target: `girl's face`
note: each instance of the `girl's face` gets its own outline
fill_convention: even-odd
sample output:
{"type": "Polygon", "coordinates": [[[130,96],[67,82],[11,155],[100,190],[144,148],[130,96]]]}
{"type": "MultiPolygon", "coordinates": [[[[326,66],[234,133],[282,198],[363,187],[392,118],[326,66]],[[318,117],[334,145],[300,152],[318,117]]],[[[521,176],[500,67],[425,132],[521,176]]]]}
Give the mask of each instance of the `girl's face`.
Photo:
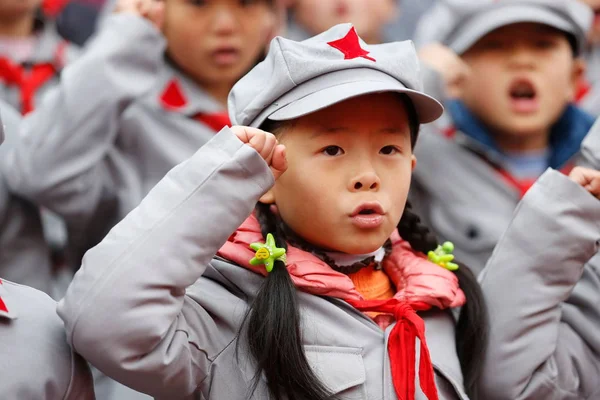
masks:
{"type": "Polygon", "coordinates": [[[361,38],[368,42],[379,40],[380,32],[384,24],[392,20],[396,13],[396,9],[397,5],[395,0],[298,0],[294,7],[296,20],[313,34],[318,34],[337,24],[342,23],[350,22],[355,26],[357,31],[361,38]]]}
{"type": "Polygon", "coordinates": [[[271,31],[274,27],[276,16],[267,0],[166,0],[165,9],[164,33],[168,42],[168,54],[178,66],[201,85],[206,87],[231,86],[252,67],[264,50],[271,31]]]}
{"type": "Polygon", "coordinates": [[[354,254],[365,254],[376,250],[384,244],[396,227],[404,210],[411,179],[411,172],[417,162],[412,152],[408,117],[403,102],[396,94],[384,93],[354,98],[298,119],[280,134],[279,141],[286,146],[288,169],[276,182],[274,187],[260,200],[266,203],[275,203],[282,218],[296,233],[309,242],[324,249],[354,254]]]}

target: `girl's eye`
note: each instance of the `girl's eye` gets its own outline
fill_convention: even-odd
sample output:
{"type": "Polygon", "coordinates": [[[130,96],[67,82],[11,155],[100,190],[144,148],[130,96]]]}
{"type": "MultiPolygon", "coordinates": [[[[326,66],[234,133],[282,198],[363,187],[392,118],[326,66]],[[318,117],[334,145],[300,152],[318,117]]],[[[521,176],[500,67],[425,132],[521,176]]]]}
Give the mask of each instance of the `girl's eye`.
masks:
{"type": "Polygon", "coordinates": [[[322,153],[329,156],[338,156],[344,154],[344,152],[342,148],[338,146],[332,146],[334,145],[326,147],[322,151],[322,153]]]}
{"type": "Polygon", "coordinates": [[[386,155],[390,155],[395,154],[399,152],[398,148],[394,147],[396,146],[386,146],[381,149],[380,152],[382,154],[386,155]]]}

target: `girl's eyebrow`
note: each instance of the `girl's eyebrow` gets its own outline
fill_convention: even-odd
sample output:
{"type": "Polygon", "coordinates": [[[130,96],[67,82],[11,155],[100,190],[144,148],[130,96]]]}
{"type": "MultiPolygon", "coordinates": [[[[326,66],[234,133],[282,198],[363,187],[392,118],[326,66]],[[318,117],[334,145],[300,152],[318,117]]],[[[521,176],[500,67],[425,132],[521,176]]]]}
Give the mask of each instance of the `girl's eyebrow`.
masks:
{"type": "Polygon", "coordinates": [[[317,138],[317,137],[329,134],[333,134],[337,133],[350,131],[350,129],[351,128],[342,126],[343,127],[324,127],[318,130],[314,133],[311,135],[311,139],[317,138]]]}
{"type": "MultiPolygon", "coordinates": [[[[347,132],[351,131],[351,128],[343,126],[339,127],[322,128],[311,135],[311,139],[313,139],[326,135],[347,132]]],[[[377,130],[373,133],[394,134],[404,134],[409,132],[408,128],[392,127],[388,127],[377,130]]]]}
{"type": "Polygon", "coordinates": [[[407,132],[408,130],[404,128],[392,127],[388,127],[390,128],[384,128],[379,130],[378,132],[380,133],[399,134],[403,134],[407,132]]]}

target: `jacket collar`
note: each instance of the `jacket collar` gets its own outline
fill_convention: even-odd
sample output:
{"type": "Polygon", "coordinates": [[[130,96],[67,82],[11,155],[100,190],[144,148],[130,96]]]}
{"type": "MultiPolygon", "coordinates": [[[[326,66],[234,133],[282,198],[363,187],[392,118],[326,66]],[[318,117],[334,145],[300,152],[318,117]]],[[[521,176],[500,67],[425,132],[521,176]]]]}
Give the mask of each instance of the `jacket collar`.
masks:
{"type": "MultiPolygon", "coordinates": [[[[559,170],[566,165],[579,151],[583,140],[594,123],[594,118],[574,105],[569,104],[556,124],[551,128],[550,143],[551,153],[548,166],[559,170]]],[[[475,151],[483,154],[492,161],[499,161],[500,150],[495,143],[492,136],[480,120],[475,117],[461,101],[453,100],[448,102],[446,106],[458,131],[462,132],[463,136],[456,136],[462,143],[475,151]]]]}
{"type": "Polygon", "coordinates": [[[225,112],[222,105],[220,104],[198,85],[185,74],[166,60],[164,63],[163,83],[157,98],[160,107],[172,112],[181,114],[191,118],[201,114],[212,114],[225,112]]]}
{"type": "MultiPolygon", "coordinates": [[[[427,260],[424,255],[415,253],[406,242],[395,233],[392,237],[392,252],[382,263],[383,268],[397,288],[396,298],[412,302],[426,303],[430,307],[436,307],[441,309],[459,307],[466,301],[455,274],[427,260]]],[[[289,246],[287,253],[287,267],[294,283],[301,290],[315,295],[335,297],[348,301],[359,301],[364,300],[355,287],[351,279],[346,275],[336,271],[314,255],[296,248],[289,246]]],[[[249,265],[249,260],[254,257],[254,251],[250,249],[249,244],[263,241],[258,222],[252,214],[219,250],[218,255],[239,265],[262,275],[266,275],[265,267],[249,265]]]]}
{"type": "Polygon", "coordinates": [[[16,305],[15,305],[8,289],[6,283],[0,280],[0,319],[7,319],[12,320],[17,318],[16,305]]]}

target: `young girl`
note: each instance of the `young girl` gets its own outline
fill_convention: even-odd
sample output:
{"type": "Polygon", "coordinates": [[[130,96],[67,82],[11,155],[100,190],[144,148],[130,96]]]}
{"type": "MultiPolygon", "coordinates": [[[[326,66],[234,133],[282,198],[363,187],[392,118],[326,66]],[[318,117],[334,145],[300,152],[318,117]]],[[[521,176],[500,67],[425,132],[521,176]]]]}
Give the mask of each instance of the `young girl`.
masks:
{"type": "Polygon", "coordinates": [[[267,58],[237,84],[229,97],[229,112],[236,127],[224,129],[184,163],[174,168],[122,222],[95,248],[90,250],[59,308],[73,347],[103,372],[128,386],[160,398],[253,399],[324,399],[328,398],[417,399],[467,399],[474,392],[486,334],[486,317],[477,283],[467,267],[444,263],[451,244],[437,250],[437,243],[405,204],[415,159],[412,152],[420,124],[432,121],[442,113],[441,105],[421,92],[417,57],[411,42],[366,46],[350,24],[343,24],[301,44],[281,38],[273,40],[267,58]],[[431,250],[431,258],[442,262],[435,264],[423,255],[431,250]],[[462,306],[457,322],[452,310],[462,306]],[[275,136],[251,126],[272,130],[275,136]]]}
{"type": "Polygon", "coordinates": [[[189,156],[229,122],[225,111],[226,97],[233,84],[256,63],[263,53],[274,23],[274,6],[271,1],[223,0],[190,1],[186,0],[147,1],[123,0],[117,5],[117,13],[111,16],[80,59],[65,71],[59,87],[50,94],[46,103],[27,119],[22,130],[22,140],[9,158],[8,181],[14,191],[56,212],[68,222],[71,246],[76,246],[75,264],[85,249],[97,242],[114,224],[132,210],[169,169],[189,156]]]}

